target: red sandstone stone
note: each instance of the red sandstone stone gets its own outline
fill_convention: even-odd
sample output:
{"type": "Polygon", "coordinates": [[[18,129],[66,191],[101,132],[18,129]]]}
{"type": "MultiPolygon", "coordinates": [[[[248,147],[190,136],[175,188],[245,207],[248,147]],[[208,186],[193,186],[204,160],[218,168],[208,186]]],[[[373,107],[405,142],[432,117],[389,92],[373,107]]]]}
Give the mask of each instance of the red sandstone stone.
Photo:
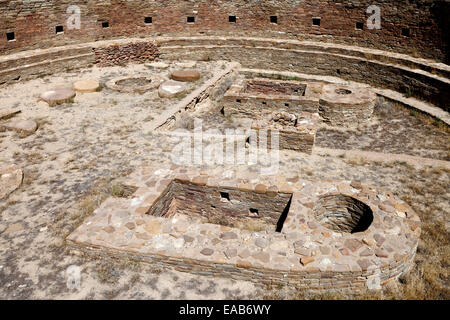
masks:
{"type": "Polygon", "coordinates": [[[197,80],[200,79],[200,74],[199,72],[195,70],[190,69],[188,70],[178,70],[171,73],[170,77],[172,80],[184,82],[192,82],[197,80]]]}

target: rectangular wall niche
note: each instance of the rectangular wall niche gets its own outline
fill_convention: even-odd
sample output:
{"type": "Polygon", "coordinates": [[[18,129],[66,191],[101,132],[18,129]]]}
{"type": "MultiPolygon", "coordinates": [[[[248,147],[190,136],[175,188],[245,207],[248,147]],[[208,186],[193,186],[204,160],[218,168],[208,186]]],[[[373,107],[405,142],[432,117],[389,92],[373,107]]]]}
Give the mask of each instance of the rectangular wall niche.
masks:
{"type": "Polygon", "coordinates": [[[313,25],[314,26],[320,26],[321,22],[321,18],[320,17],[316,17],[312,19],[313,25]]]}
{"type": "Polygon", "coordinates": [[[152,24],[152,17],[145,17],[144,20],[145,23],[148,24],[152,24]]]}
{"type": "Polygon", "coordinates": [[[8,32],[7,34],[6,32],[7,41],[14,41],[15,39],[15,33],[13,32],[8,32]]]}
{"type": "Polygon", "coordinates": [[[195,17],[191,16],[187,17],[187,23],[195,23],[195,17]]]}
{"type": "Polygon", "coordinates": [[[55,27],[56,33],[57,34],[61,34],[65,31],[64,30],[63,26],[57,26],[55,27]]]}
{"type": "Polygon", "coordinates": [[[236,16],[229,16],[229,22],[232,23],[236,23],[236,16]]]}
{"type": "Polygon", "coordinates": [[[205,186],[201,186],[175,179],[163,193],[157,202],[153,205],[148,214],[161,217],[170,218],[184,218],[190,220],[194,223],[208,223],[257,232],[264,231],[275,232],[281,232],[285,220],[289,212],[292,194],[282,193],[262,194],[251,191],[247,191],[229,188],[216,188],[205,186]]]}

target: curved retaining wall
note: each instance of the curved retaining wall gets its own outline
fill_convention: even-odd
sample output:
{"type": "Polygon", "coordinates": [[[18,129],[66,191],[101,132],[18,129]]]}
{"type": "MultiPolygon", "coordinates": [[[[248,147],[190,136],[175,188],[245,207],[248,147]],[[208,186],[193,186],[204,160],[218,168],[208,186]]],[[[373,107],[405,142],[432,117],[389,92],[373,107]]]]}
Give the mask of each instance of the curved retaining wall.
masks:
{"type": "Polygon", "coordinates": [[[0,52],[6,53],[35,48],[47,48],[56,46],[129,36],[170,34],[175,35],[212,34],[231,35],[256,35],[274,37],[290,37],[298,39],[310,39],[343,43],[407,53],[449,62],[449,35],[447,31],[449,26],[450,2],[442,0],[433,1],[371,0],[332,1],[320,0],[278,0],[274,1],[248,0],[225,1],[221,0],[201,0],[197,1],[163,0],[146,1],[142,0],[104,0],[96,1],[82,0],[78,1],[60,0],[15,0],[0,2],[0,52]],[[367,14],[367,8],[373,4],[381,8],[381,30],[369,30],[365,24],[371,14],[367,14]],[[80,29],[68,29],[67,20],[76,11],[68,12],[68,8],[75,4],[80,10],[80,29]],[[14,40],[9,42],[6,33],[14,33],[14,40]],[[314,25],[313,18],[320,18],[320,26],[314,25]],[[188,16],[196,20],[192,23],[188,23],[188,16]],[[230,22],[229,16],[235,16],[235,22],[230,22]],[[56,33],[58,27],[63,27],[63,32],[56,33]],[[363,30],[358,29],[357,25],[363,24],[363,30]],[[276,17],[276,23],[271,19],[271,15],[276,17]]]}
{"type": "Polygon", "coordinates": [[[246,68],[296,72],[315,75],[334,76],[347,80],[369,84],[378,88],[390,89],[434,104],[449,112],[450,91],[449,66],[411,57],[380,51],[372,53],[365,49],[338,45],[286,40],[249,38],[200,37],[192,38],[175,38],[132,39],[99,42],[59,47],[43,50],[33,50],[0,57],[0,85],[66,70],[90,66],[94,64],[111,65],[133,62],[143,63],[159,57],[163,59],[224,60],[236,61],[246,68]]]}

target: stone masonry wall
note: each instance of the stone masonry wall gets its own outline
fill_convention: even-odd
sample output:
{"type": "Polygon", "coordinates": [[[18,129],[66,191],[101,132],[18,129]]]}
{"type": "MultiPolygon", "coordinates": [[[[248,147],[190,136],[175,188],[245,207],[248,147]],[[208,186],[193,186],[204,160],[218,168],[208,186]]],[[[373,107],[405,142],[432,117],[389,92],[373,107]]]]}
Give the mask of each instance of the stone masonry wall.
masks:
{"type": "Polygon", "coordinates": [[[198,1],[162,0],[149,1],[137,0],[101,0],[97,1],[83,0],[78,1],[66,0],[13,0],[0,2],[0,53],[8,53],[26,49],[42,48],[121,37],[153,35],[232,34],[269,36],[279,38],[281,32],[284,37],[330,41],[404,52],[424,57],[449,61],[448,14],[450,10],[450,3],[446,1],[418,0],[420,1],[382,0],[374,2],[370,0],[333,1],[329,0],[292,0],[262,1],[258,0],[244,1],[202,0],[198,1]],[[382,30],[357,29],[356,24],[364,24],[370,15],[366,13],[367,8],[374,3],[381,8],[382,18],[382,30]],[[81,29],[68,30],[66,22],[72,13],[66,11],[72,4],[80,7],[81,21],[81,29]],[[14,31],[15,41],[8,41],[6,34],[14,31]],[[313,25],[313,17],[321,17],[320,26],[313,25]],[[56,33],[56,26],[63,26],[63,33],[56,33]],[[186,17],[193,17],[196,21],[189,24],[186,17]],[[236,16],[236,22],[229,22],[229,16],[236,16]],[[276,16],[276,23],[271,23],[270,16],[276,16]]]}
{"type": "Polygon", "coordinates": [[[250,191],[244,191],[228,188],[221,188],[219,189],[174,181],[170,185],[166,192],[161,198],[155,206],[149,213],[151,215],[168,217],[168,215],[175,213],[193,217],[203,217],[210,221],[215,221],[220,224],[227,226],[232,226],[236,219],[244,221],[248,219],[261,220],[261,224],[266,224],[268,229],[272,231],[276,230],[278,222],[283,212],[288,205],[291,195],[276,192],[264,194],[250,191]],[[170,210],[170,203],[174,199],[177,203],[175,212],[170,210]],[[255,209],[259,212],[252,215],[249,209],[255,209]]]}

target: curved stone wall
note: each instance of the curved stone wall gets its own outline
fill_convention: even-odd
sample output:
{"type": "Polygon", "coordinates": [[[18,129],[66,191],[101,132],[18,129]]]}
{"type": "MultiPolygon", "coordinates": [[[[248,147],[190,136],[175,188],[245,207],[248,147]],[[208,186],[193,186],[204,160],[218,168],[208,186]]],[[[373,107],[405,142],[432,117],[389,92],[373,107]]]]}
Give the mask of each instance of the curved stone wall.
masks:
{"type": "Polygon", "coordinates": [[[443,64],[378,50],[372,53],[363,48],[283,39],[208,37],[189,38],[177,37],[171,38],[163,37],[140,39],[111,40],[39,50],[32,50],[0,57],[0,85],[63,71],[94,65],[114,65],[132,62],[142,63],[156,59],[226,60],[239,62],[245,68],[298,72],[304,74],[339,77],[343,79],[371,85],[378,88],[388,89],[429,102],[446,111],[450,109],[448,102],[450,98],[450,67],[443,64]]]}
{"type": "Polygon", "coordinates": [[[383,0],[375,2],[368,0],[334,1],[316,0],[250,1],[238,0],[230,1],[210,0],[190,1],[168,0],[143,1],[107,0],[95,1],[83,0],[75,2],[64,0],[16,0],[0,2],[0,52],[9,53],[27,49],[42,48],[120,37],[168,34],[185,35],[202,34],[255,35],[277,38],[281,37],[350,44],[407,53],[423,57],[449,62],[449,37],[448,33],[450,6],[449,1],[391,1],[383,0]],[[381,8],[381,30],[369,30],[365,24],[371,13],[367,14],[367,7],[375,4],[381,8]],[[80,29],[70,29],[67,20],[77,12],[68,8],[75,5],[80,9],[80,29]]]}

